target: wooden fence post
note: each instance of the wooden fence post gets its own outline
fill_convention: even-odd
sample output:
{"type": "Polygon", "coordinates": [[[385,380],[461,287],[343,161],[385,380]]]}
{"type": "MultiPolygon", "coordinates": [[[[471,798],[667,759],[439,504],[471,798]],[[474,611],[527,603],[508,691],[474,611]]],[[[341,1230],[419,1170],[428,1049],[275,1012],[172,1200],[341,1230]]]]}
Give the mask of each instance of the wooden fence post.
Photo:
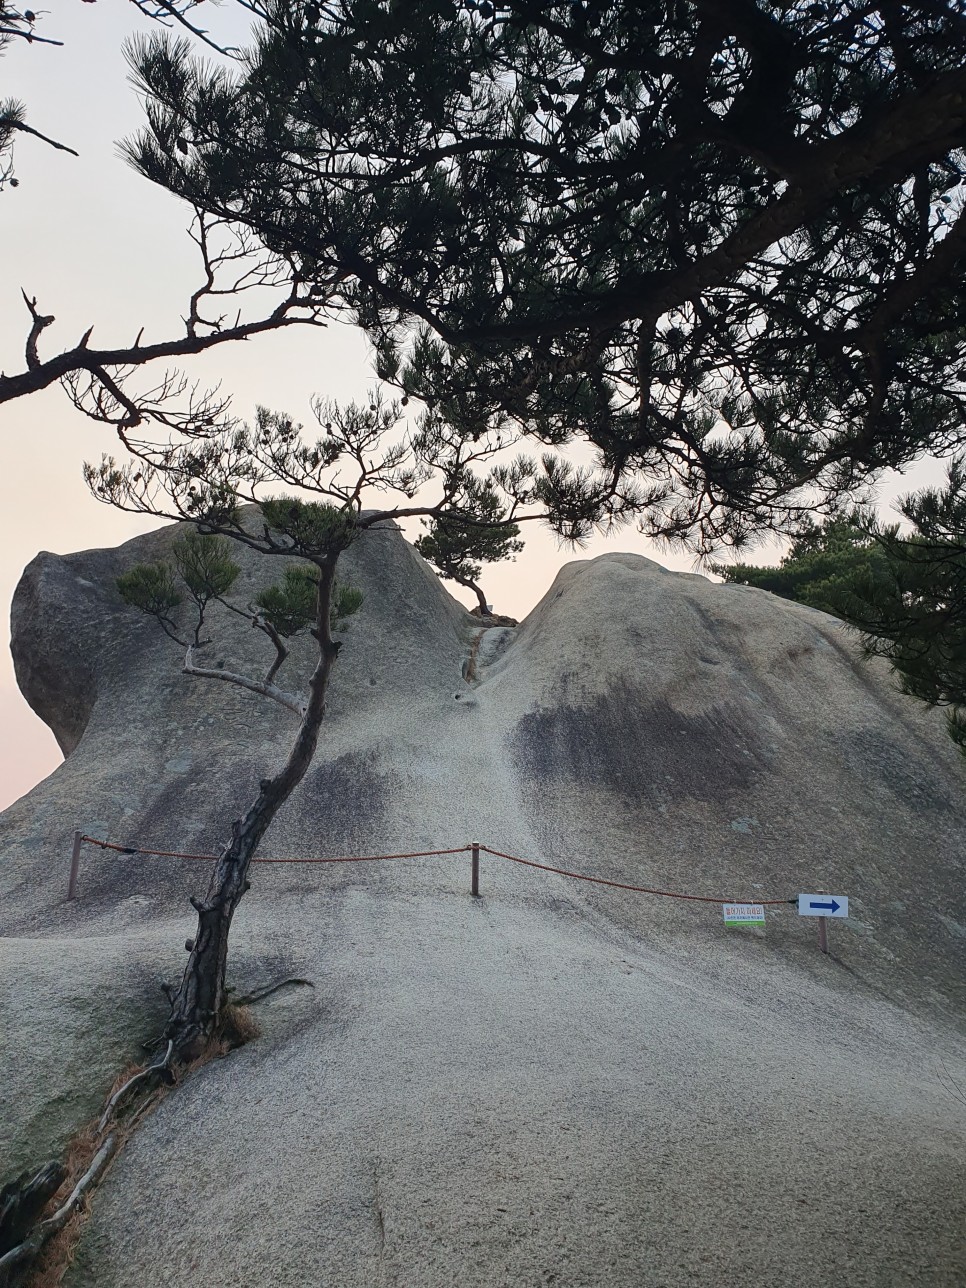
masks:
{"type": "Polygon", "coordinates": [[[819,946],[822,953],[828,954],[827,925],[827,918],[823,916],[817,917],[818,923],[818,930],[819,946]]]}
{"type": "Polygon", "coordinates": [[[82,841],[82,832],[76,829],[73,835],[73,841],[67,899],[72,901],[76,896],[76,890],[82,841]]]}
{"type": "Polygon", "coordinates": [[[479,885],[479,870],[480,848],[479,843],[472,843],[471,882],[471,894],[476,897],[480,896],[479,885]]]}

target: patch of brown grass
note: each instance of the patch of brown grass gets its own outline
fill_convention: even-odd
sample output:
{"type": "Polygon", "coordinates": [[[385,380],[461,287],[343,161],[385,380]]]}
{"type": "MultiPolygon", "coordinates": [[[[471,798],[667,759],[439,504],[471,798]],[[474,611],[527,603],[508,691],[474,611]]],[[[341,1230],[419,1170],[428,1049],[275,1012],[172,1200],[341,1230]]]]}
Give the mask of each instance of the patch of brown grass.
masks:
{"type": "MultiPolygon", "coordinates": [[[[211,1060],[225,1055],[259,1036],[261,1031],[249,1007],[227,1004],[224,1009],[218,1033],[199,1056],[188,1064],[175,1069],[172,1084],[162,1082],[132,1095],[130,1100],[118,1107],[121,1118],[112,1120],[101,1133],[98,1129],[103,1109],[70,1139],[63,1162],[67,1170],[65,1180],[49,1201],[39,1219],[48,1219],[62,1206],[88,1169],[107,1135],[113,1133],[117,1139],[117,1149],[98,1181],[99,1185],[137,1126],[175,1086],[211,1060]]],[[[59,1288],[73,1261],[83,1226],[89,1214],[92,1191],[80,1202],[63,1228],[48,1241],[32,1264],[22,1271],[22,1288],[59,1288]]],[[[121,1087],[146,1068],[145,1064],[130,1062],[117,1075],[105,1098],[105,1106],[121,1087]]]]}
{"type": "Polygon", "coordinates": [[[246,1006],[229,1003],[223,1008],[221,1021],[219,1025],[219,1039],[225,1046],[225,1050],[211,1054],[224,1054],[231,1050],[244,1045],[260,1036],[261,1030],[250,1008],[246,1006]]]}
{"type": "Polygon", "coordinates": [[[464,674],[466,682],[471,683],[475,681],[477,677],[477,659],[480,646],[485,630],[480,630],[476,635],[472,643],[464,674]]]}
{"type": "MultiPolygon", "coordinates": [[[[71,1265],[83,1224],[89,1213],[89,1194],[75,1209],[66,1223],[45,1245],[31,1266],[24,1271],[24,1288],[58,1288],[71,1265]]],[[[105,1137],[98,1128],[103,1109],[74,1135],[68,1143],[63,1162],[66,1169],[66,1176],[61,1186],[52,1196],[41,1215],[41,1220],[49,1218],[64,1204],[82,1176],[86,1173],[105,1137]]],[[[118,1138],[118,1152],[148,1110],[158,1102],[167,1088],[155,1087],[123,1124],[114,1123],[110,1129],[118,1138]]],[[[120,1087],[145,1069],[145,1065],[131,1062],[118,1073],[105,1098],[105,1105],[120,1087]]],[[[101,1182],[113,1163],[112,1158],[102,1174],[101,1182]]]]}

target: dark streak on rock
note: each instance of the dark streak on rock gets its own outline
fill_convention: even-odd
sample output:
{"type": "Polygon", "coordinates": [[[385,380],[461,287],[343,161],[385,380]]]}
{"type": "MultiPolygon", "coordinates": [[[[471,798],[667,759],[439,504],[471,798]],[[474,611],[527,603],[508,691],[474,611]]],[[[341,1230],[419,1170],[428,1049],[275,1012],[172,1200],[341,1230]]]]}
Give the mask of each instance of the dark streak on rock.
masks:
{"type": "Polygon", "coordinates": [[[300,789],[300,811],[321,829],[320,842],[324,852],[331,853],[333,846],[341,848],[378,831],[385,815],[394,782],[394,775],[379,772],[374,768],[372,755],[353,752],[343,755],[334,761],[317,763],[310,771],[300,789]]]}
{"type": "Polygon", "coordinates": [[[911,765],[903,751],[893,739],[884,736],[874,728],[844,732],[836,741],[838,745],[830,750],[842,756],[849,768],[868,782],[870,791],[880,790],[884,785],[895,798],[918,813],[926,814],[934,811],[942,815],[954,813],[957,807],[938,775],[934,780],[922,774],[920,765],[911,765]]]}
{"type": "Polygon", "coordinates": [[[591,782],[632,800],[692,799],[712,800],[747,791],[770,761],[749,714],[735,703],[717,705],[697,715],[682,714],[665,701],[656,701],[626,683],[616,682],[606,695],[590,698],[577,705],[564,700],[554,707],[531,712],[519,722],[515,735],[515,752],[523,775],[540,780],[563,780],[574,784],[591,782]]]}

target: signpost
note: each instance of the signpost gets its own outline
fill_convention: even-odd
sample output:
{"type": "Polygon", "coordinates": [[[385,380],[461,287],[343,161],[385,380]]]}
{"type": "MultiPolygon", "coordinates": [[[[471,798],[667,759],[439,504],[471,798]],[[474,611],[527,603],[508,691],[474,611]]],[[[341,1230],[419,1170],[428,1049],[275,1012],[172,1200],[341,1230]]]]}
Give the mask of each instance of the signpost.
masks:
{"type": "Polygon", "coordinates": [[[764,926],[765,922],[764,906],[760,904],[740,903],[722,904],[724,921],[726,926],[744,925],[753,925],[764,926]]]}
{"type": "Polygon", "coordinates": [[[818,917],[819,945],[822,952],[828,954],[827,931],[827,918],[848,918],[848,897],[840,895],[821,894],[798,894],[798,912],[800,916],[818,917]]]}
{"type": "Polygon", "coordinates": [[[73,836],[73,843],[69,876],[67,900],[75,899],[82,842],[82,833],[76,829],[73,836]]]}

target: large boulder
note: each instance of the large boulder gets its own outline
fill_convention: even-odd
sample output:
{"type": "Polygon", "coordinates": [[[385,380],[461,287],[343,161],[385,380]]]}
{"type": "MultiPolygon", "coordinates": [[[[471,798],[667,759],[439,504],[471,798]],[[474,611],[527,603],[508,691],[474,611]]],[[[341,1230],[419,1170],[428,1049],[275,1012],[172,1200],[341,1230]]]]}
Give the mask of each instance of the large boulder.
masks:
{"type": "MultiPolygon", "coordinates": [[[[954,1284],[962,1279],[962,1119],[954,1089],[963,1082],[964,768],[938,717],[903,696],[832,618],[747,588],[716,585],[623,553],[567,566],[520,628],[485,627],[453,601],[397,530],[372,531],[345,555],[342,575],[366,594],[344,637],[317,760],[262,846],[267,857],[370,855],[484,845],[555,869],[711,899],[790,900],[801,890],[848,894],[850,919],[830,924],[830,955],[818,952],[815,923],[786,903],[769,907],[765,930],[727,930],[717,904],[645,895],[483,856],[482,900],[470,898],[468,855],[374,863],[258,867],[233,931],[232,979],[245,990],[293,974],[316,985],[283,989],[258,1006],[262,1037],[190,1078],[139,1130],[102,1188],[68,1283],[117,1288],[131,1283],[489,1285],[954,1284]]],[[[230,685],[183,677],[177,647],[119,601],[113,578],[131,563],[164,555],[176,530],[168,527],[113,550],[33,560],[14,599],[14,656],[22,689],[68,753],[57,773],[0,817],[0,1115],[4,1179],[53,1155],[97,1104],[124,1058],[164,1022],[159,983],[177,978],[193,918],[186,898],[205,883],[206,863],[84,849],[77,900],[65,900],[73,829],[122,844],[209,855],[292,741],[294,716],[230,685]]],[[[262,666],[259,634],[225,613],[209,657],[241,669],[262,666]]],[[[278,573],[278,563],[239,549],[243,600],[278,573]]],[[[303,684],[313,660],[307,643],[294,649],[287,688],[303,684]]]]}

